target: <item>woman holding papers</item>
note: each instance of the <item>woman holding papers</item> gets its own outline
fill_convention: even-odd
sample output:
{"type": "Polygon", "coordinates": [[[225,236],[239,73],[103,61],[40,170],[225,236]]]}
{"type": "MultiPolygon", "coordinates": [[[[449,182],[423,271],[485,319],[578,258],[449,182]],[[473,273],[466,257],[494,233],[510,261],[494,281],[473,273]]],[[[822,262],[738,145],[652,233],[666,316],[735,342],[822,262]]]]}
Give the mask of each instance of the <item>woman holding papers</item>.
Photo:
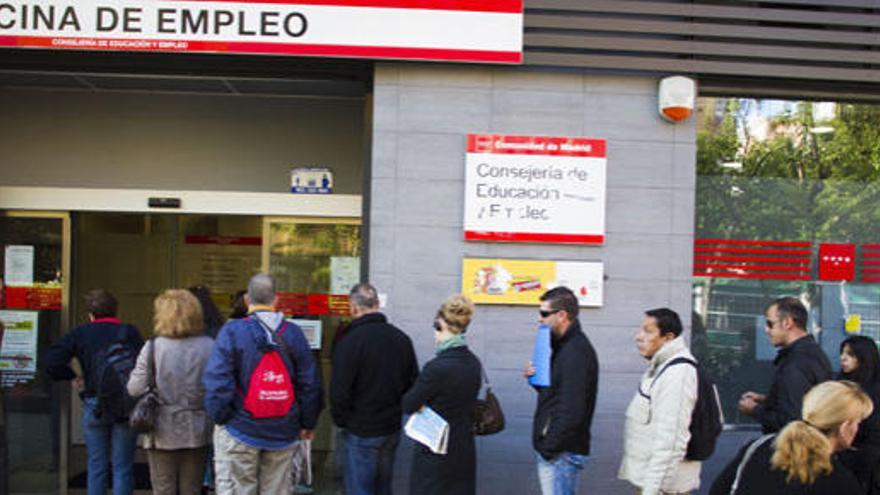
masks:
{"type": "Polygon", "coordinates": [[[418,413],[424,406],[440,416],[450,425],[446,454],[435,454],[424,444],[417,444],[410,478],[411,482],[410,493],[424,495],[469,495],[475,493],[476,477],[475,445],[473,431],[474,411],[481,384],[481,365],[477,357],[467,348],[464,334],[475,310],[474,304],[464,295],[453,295],[439,309],[434,321],[435,339],[437,346],[436,357],[425,365],[415,384],[403,397],[403,410],[405,414],[418,413]]]}

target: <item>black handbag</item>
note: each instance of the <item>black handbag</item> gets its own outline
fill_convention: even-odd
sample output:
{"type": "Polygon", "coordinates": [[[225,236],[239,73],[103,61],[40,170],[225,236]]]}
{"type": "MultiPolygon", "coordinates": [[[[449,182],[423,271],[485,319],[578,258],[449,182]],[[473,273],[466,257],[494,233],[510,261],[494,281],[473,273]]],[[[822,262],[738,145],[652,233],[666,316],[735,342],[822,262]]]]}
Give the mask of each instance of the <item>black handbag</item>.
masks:
{"type": "Polygon", "coordinates": [[[492,391],[485,371],[481,366],[482,376],[486,386],[485,399],[478,398],[474,413],[474,435],[491,435],[502,431],[505,426],[505,418],[500,403],[495,395],[492,391]]]}
{"type": "Polygon", "coordinates": [[[131,429],[137,433],[151,433],[155,428],[157,420],[159,407],[159,401],[156,384],[156,380],[154,338],[148,342],[149,379],[147,392],[138,398],[129,418],[129,424],[131,429]]]}

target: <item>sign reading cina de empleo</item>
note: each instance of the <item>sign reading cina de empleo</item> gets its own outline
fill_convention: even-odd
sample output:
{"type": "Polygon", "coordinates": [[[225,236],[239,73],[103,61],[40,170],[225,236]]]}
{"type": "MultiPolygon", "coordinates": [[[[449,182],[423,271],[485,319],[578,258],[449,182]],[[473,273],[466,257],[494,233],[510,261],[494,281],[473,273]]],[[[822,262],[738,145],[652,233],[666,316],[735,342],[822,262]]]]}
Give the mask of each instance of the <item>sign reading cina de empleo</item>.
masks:
{"type": "Polygon", "coordinates": [[[486,63],[518,63],[522,62],[523,0],[285,0],[218,0],[0,0],[0,47],[90,50],[165,52],[214,52],[223,53],[481,62],[486,63]]]}
{"type": "Polygon", "coordinates": [[[605,239],[606,166],[606,140],[572,137],[521,136],[486,134],[470,134],[467,141],[464,230],[465,240],[478,241],[589,244],[603,244],[605,239]]]}

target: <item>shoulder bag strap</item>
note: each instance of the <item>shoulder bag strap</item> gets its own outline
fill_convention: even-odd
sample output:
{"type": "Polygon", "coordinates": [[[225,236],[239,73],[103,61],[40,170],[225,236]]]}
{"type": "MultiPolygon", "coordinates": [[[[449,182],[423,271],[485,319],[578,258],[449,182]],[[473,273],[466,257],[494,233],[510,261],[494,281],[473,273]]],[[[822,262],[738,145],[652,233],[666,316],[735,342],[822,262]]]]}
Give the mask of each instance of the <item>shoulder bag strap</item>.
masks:
{"type": "Polygon", "coordinates": [[[756,450],[768,440],[776,436],[773,434],[767,434],[752,442],[747,449],[737,468],[736,475],[731,487],[729,494],[731,495],[735,495],[739,485],[744,470],[746,465],[756,450]]]}
{"type": "Polygon", "coordinates": [[[149,369],[148,378],[149,376],[148,387],[148,391],[157,391],[156,374],[155,349],[155,338],[151,338],[148,342],[148,349],[149,369]]]}
{"type": "Polygon", "coordinates": [[[483,380],[487,387],[490,387],[490,383],[488,379],[488,376],[483,365],[482,366],[482,362],[480,362],[482,380],[483,380]]]}

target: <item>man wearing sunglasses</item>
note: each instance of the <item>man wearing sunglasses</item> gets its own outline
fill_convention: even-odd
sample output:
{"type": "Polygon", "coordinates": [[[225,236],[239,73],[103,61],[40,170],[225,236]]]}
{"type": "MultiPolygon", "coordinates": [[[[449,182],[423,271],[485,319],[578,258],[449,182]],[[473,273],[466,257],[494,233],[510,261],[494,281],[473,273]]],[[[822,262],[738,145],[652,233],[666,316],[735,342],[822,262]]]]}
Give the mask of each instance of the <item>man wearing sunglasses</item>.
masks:
{"type": "Polygon", "coordinates": [[[813,338],[806,330],[808,311],[796,297],[786,297],[775,300],[765,311],[765,332],[773,345],[779,349],[774,364],[776,368],[770,389],[767,395],[751,391],[746,392],[742,395],[738,404],[738,410],[742,413],[751,416],[760,423],[765,434],[778,432],[790,421],[799,419],[804,395],[815,385],[832,378],[830,361],[813,338]]]}
{"type": "MultiPolygon", "coordinates": [[[[590,452],[590,428],[596,400],[598,377],[598,360],[594,349],[581,327],[578,317],[578,300],[572,291],[565,287],[557,287],[546,292],[540,299],[540,323],[549,325],[551,332],[551,379],[549,387],[535,387],[538,396],[533,425],[533,446],[537,453],[538,474],[542,495],[574,495],[577,491],[578,477],[590,452]]],[[[527,377],[535,374],[535,367],[530,362],[523,373],[527,377]]]]}

